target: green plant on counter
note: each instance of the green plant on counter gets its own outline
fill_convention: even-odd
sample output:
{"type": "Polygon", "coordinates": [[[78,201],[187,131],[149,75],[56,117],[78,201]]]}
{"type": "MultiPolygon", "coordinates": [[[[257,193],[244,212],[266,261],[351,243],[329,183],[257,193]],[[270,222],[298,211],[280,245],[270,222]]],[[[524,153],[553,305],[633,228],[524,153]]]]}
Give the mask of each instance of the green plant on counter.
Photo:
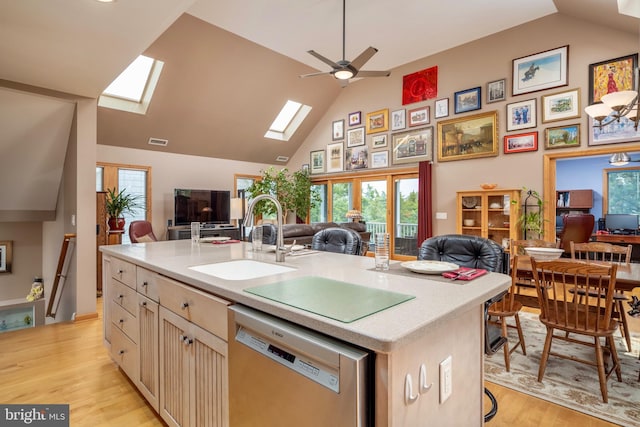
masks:
{"type": "MultiPolygon", "coordinates": [[[[544,238],[544,228],[546,220],[543,215],[544,201],[537,191],[523,187],[522,191],[527,194],[522,203],[521,214],[518,220],[518,224],[522,227],[523,237],[526,239],[544,238]],[[534,199],[535,204],[529,204],[530,198],[534,199]]],[[[511,204],[516,204],[519,202],[512,199],[511,204]]]]}
{"type": "MultiPolygon", "coordinates": [[[[249,198],[254,198],[261,194],[268,194],[277,198],[281,205],[284,216],[288,212],[295,212],[300,219],[305,220],[307,216],[309,209],[316,206],[320,201],[320,195],[311,189],[311,181],[308,170],[301,170],[290,173],[286,167],[276,172],[275,167],[270,167],[262,172],[262,176],[260,180],[256,180],[247,190],[249,198]]],[[[255,213],[266,215],[272,215],[276,213],[276,209],[274,205],[267,201],[260,201],[255,208],[255,213]]]]}

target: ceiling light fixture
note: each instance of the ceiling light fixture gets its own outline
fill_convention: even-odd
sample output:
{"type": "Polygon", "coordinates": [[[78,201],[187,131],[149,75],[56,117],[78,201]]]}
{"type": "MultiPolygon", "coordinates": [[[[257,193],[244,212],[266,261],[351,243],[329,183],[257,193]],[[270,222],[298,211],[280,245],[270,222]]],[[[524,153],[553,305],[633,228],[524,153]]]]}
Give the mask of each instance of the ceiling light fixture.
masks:
{"type": "MultiPolygon", "coordinates": [[[[640,99],[637,88],[634,90],[629,90],[609,93],[601,97],[601,103],[593,104],[585,108],[586,113],[597,122],[596,127],[601,128],[615,122],[619,122],[622,117],[625,117],[634,123],[634,128],[637,132],[639,119],[638,114],[640,99]]],[[[634,72],[635,76],[636,86],[638,83],[638,78],[639,72],[637,68],[634,72]]]]}
{"type": "Polygon", "coordinates": [[[614,166],[622,166],[626,165],[631,162],[640,162],[640,160],[632,160],[629,155],[625,152],[622,152],[618,153],[613,153],[609,160],[609,163],[614,166]]]}

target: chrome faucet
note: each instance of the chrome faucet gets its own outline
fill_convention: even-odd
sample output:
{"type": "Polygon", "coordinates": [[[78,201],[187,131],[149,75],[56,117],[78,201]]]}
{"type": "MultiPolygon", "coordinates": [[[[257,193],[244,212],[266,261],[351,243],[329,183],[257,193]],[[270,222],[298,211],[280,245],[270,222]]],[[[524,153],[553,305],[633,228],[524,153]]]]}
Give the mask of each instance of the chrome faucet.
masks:
{"type": "Polygon", "coordinates": [[[248,207],[246,216],[244,222],[245,227],[247,226],[251,226],[253,222],[253,210],[257,202],[264,200],[271,200],[276,207],[277,211],[277,239],[275,252],[276,256],[276,262],[285,262],[285,255],[286,251],[284,245],[283,233],[282,229],[283,223],[283,214],[281,204],[274,196],[266,194],[261,194],[252,199],[248,207]]]}

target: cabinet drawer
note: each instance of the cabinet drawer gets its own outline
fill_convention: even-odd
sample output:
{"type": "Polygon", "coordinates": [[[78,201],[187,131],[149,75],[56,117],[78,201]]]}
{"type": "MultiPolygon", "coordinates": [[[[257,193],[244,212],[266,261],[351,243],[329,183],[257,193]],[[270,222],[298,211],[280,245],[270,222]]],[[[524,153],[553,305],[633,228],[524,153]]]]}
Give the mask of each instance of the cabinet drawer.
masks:
{"type": "Polygon", "coordinates": [[[129,262],[116,258],[112,257],[110,263],[111,277],[112,277],[134,289],[136,288],[136,266],[129,262]]]}
{"type": "Polygon", "coordinates": [[[112,358],[121,368],[133,382],[138,376],[139,365],[138,362],[138,352],[137,345],[119,329],[112,324],[111,343],[111,354],[112,358]]]}
{"type": "Polygon", "coordinates": [[[133,342],[138,343],[139,330],[137,318],[119,305],[115,303],[110,303],[111,311],[111,321],[115,326],[126,334],[133,342]]]}
{"type": "Polygon", "coordinates": [[[137,294],[135,290],[116,280],[111,280],[112,288],[109,293],[112,301],[116,304],[121,306],[135,317],[137,310],[137,294]]]}
{"type": "Polygon", "coordinates": [[[227,341],[227,307],[230,303],[222,299],[187,286],[168,278],[159,275],[157,280],[160,305],[165,307],[182,317],[196,324],[204,329],[227,341]]]}
{"type": "Polygon", "coordinates": [[[157,273],[137,266],[136,277],[136,288],[139,293],[143,295],[156,302],[159,302],[158,291],[157,278],[160,277],[157,273]]]}

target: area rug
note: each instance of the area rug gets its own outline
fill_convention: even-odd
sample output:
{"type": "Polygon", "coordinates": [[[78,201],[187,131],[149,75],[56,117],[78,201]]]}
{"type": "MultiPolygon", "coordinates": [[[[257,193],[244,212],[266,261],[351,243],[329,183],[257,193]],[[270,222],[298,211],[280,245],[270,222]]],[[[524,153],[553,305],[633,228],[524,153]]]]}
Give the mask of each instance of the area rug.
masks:
{"type": "MultiPolygon", "coordinates": [[[[618,382],[614,372],[608,380],[608,404],[603,403],[596,368],[573,361],[550,356],[542,382],[537,381],[540,359],[546,333],[546,328],[537,320],[537,314],[521,313],[520,315],[526,344],[527,356],[523,355],[520,348],[511,354],[510,372],[506,372],[504,365],[504,354],[502,350],[495,354],[485,358],[484,371],[486,380],[523,393],[623,426],[640,427],[640,384],[638,377],[640,366],[638,355],[640,348],[640,336],[632,336],[632,352],[627,352],[620,336],[616,337],[618,353],[621,362],[622,382],[618,382]]],[[[557,340],[552,343],[552,350],[559,352],[569,351],[573,354],[581,353],[586,354],[593,353],[593,349],[557,340]]],[[[509,342],[516,343],[517,337],[515,329],[509,328],[509,342]]]]}

